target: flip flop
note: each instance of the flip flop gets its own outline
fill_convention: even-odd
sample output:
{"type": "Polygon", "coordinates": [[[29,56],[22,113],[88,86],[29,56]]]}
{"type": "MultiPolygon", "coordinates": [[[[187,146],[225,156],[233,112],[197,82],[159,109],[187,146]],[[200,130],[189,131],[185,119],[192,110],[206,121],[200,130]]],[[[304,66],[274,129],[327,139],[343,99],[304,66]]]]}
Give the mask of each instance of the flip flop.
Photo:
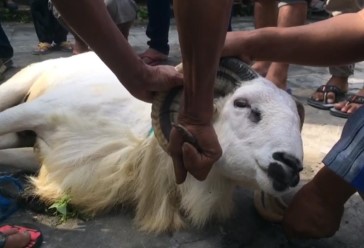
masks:
{"type": "MultiPolygon", "coordinates": [[[[360,104],[363,105],[364,103],[364,96],[356,95],[350,95],[346,100],[346,105],[348,105],[352,103],[360,104]]],[[[344,112],[333,107],[333,108],[330,109],[330,114],[337,117],[343,118],[347,118],[353,113],[350,113],[344,112]]]]}
{"type": "Polygon", "coordinates": [[[316,89],[315,93],[318,92],[323,93],[323,100],[318,101],[312,98],[312,97],[307,100],[307,104],[313,107],[324,110],[328,110],[332,108],[337,103],[345,99],[346,93],[336,86],[332,85],[322,85],[316,89]],[[327,97],[328,93],[334,93],[335,97],[335,102],[333,103],[328,103],[327,101],[327,97]]]}
{"type": "Polygon", "coordinates": [[[30,224],[26,224],[16,225],[6,224],[8,225],[4,225],[0,226],[0,232],[4,239],[0,241],[0,248],[4,247],[6,240],[9,235],[5,234],[4,231],[12,230],[13,229],[17,229],[19,233],[28,232],[30,236],[30,240],[28,244],[24,247],[29,248],[35,248],[40,247],[43,241],[43,236],[40,230],[37,229],[37,228],[30,224]]]}

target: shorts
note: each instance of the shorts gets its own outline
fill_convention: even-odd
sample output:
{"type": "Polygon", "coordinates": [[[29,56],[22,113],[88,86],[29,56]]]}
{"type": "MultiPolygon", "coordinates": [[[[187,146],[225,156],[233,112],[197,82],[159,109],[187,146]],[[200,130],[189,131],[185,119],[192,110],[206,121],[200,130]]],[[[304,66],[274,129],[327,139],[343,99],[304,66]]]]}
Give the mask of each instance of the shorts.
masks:
{"type": "Polygon", "coordinates": [[[132,0],[104,0],[107,9],[115,24],[120,24],[130,22],[135,20],[137,15],[137,7],[136,3],[132,0]]]}
{"type": "Polygon", "coordinates": [[[294,4],[308,3],[310,1],[306,0],[285,0],[283,1],[279,1],[278,6],[279,8],[283,6],[294,4]]]}
{"type": "Polygon", "coordinates": [[[339,140],[325,157],[322,162],[329,168],[359,191],[364,192],[364,105],[353,114],[353,115],[349,117],[343,129],[342,134],[339,140]]]}
{"type": "Polygon", "coordinates": [[[327,2],[325,8],[326,10],[330,12],[334,12],[333,15],[336,15],[344,13],[354,13],[360,11],[364,6],[364,0],[327,0],[327,2]],[[335,13],[338,12],[340,13],[335,13]]]}

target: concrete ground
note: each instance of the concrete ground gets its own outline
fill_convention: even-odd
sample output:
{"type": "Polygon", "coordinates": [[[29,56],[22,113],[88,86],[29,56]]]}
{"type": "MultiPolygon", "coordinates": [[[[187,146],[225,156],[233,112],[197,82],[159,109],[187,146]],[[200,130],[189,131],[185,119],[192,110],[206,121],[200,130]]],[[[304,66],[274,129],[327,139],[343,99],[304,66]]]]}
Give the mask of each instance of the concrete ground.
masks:
{"type": "MultiPolygon", "coordinates": [[[[354,195],[347,204],[340,230],[332,238],[317,240],[287,240],[282,231],[280,225],[266,222],[258,216],[253,206],[252,193],[248,190],[238,189],[235,196],[236,200],[236,210],[234,216],[225,223],[213,223],[201,230],[190,229],[174,233],[170,233],[156,236],[138,231],[133,224],[131,212],[124,210],[90,220],[71,219],[64,223],[60,224],[57,218],[33,213],[25,210],[17,212],[6,221],[10,223],[29,222],[34,223],[41,229],[44,235],[43,247],[53,248],[74,247],[82,248],[111,247],[136,248],[141,247],[171,247],[202,248],[215,247],[284,248],[325,248],[329,247],[342,248],[359,248],[364,247],[364,237],[361,233],[364,228],[364,204],[358,195],[354,195]]],[[[306,105],[306,118],[303,130],[303,137],[305,153],[305,168],[303,178],[310,179],[321,166],[320,161],[338,139],[345,120],[330,115],[328,111],[317,110],[306,105]]],[[[46,55],[36,56],[31,53],[37,42],[33,24],[7,23],[2,24],[15,50],[13,61],[16,68],[8,71],[6,77],[10,76],[20,68],[32,63],[52,58],[72,55],[67,53],[57,52],[46,55]]],[[[288,81],[294,95],[305,104],[307,99],[317,87],[326,82],[329,77],[327,68],[306,67],[293,65],[290,68],[288,81]]],[[[129,40],[136,52],[142,52],[146,47],[145,25],[139,24],[132,28],[129,40]]],[[[168,63],[175,65],[180,61],[178,41],[175,25],[172,24],[170,32],[171,53],[168,63]]],[[[357,63],[354,75],[350,79],[349,89],[354,92],[362,87],[364,83],[364,63],[357,63]]],[[[252,18],[237,18],[233,20],[233,30],[252,29],[252,18]]]]}

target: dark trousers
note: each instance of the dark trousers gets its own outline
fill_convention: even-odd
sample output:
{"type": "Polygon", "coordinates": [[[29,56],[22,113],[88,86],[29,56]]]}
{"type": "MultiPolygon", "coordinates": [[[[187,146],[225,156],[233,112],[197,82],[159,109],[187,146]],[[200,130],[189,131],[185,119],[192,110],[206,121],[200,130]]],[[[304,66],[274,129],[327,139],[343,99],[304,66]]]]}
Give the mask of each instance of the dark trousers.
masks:
{"type": "Polygon", "coordinates": [[[146,32],[147,37],[151,40],[147,43],[151,49],[152,48],[160,52],[168,55],[169,51],[168,39],[170,22],[171,14],[170,4],[170,0],[147,0],[148,16],[148,24],[146,32]]]}
{"type": "Polygon", "coordinates": [[[1,23],[0,24],[0,58],[4,59],[5,58],[11,58],[13,55],[13,49],[6,34],[3,29],[1,23]]]}
{"type": "MultiPolygon", "coordinates": [[[[147,43],[149,47],[167,55],[168,55],[170,47],[169,49],[168,39],[170,22],[171,14],[170,0],[147,0],[148,18],[148,24],[146,32],[147,37],[150,39],[147,43]]],[[[231,20],[230,18],[228,29],[228,31],[231,31],[231,20]]]]}
{"type": "Polygon", "coordinates": [[[54,42],[57,44],[66,41],[68,32],[65,28],[61,26],[54,16],[51,10],[49,10],[48,4],[48,0],[30,0],[31,12],[35,29],[39,42],[45,42],[50,43],[54,42]]]}

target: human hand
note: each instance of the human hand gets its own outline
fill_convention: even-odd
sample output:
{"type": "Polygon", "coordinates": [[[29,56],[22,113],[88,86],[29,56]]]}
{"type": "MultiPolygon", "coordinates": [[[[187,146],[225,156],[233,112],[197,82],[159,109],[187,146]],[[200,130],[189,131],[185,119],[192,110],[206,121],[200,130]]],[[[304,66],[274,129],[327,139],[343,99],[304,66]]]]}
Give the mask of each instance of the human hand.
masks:
{"type": "Polygon", "coordinates": [[[312,181],[305,185],[297,192],[285,213],[283,221],[283,227],[287,236],[291,238],[324,238],[333,236],[339,228],[344,209],[343,204],[333,204],[326,200],[315,183],[312,181]]]}
{"type": "Polygon", "coordinates": [[[309,183],[302,187],[294,197],[285,214],[283,221],[283,226],[287,235],[294,238],[321,238],[333,236],[339,228],[344,209],[344,203],[357,191],[349,183],[329,169],[328,167],[324,166],[309,183]]]}
{"type": "Polygon", "coordinates": [[[187,175],[187,171],[191,173],[197,180],[204,180],[207,176],[213,165],[222,155],[222,151],[212,124],[204,124],[192,122],[186,117],[183,118],[179,117],[179,123],[173,126],[170,134],[169,151],[173,161],[176,180],[177,184],[180,184],[184,182],[187,175]]]}
{"type": "Polygon", "coordinates": [[[148,102],[152,102],[155,93],[162,91],[167,91],[175,87],[183,85],[183,74],[175,69],[175,67],[166,65],[154,66],[145,65],[144,72],[140,74],[136,80],[132,84],[128,84],[127,88],[132,95],[140,100],[148,102]]]}

